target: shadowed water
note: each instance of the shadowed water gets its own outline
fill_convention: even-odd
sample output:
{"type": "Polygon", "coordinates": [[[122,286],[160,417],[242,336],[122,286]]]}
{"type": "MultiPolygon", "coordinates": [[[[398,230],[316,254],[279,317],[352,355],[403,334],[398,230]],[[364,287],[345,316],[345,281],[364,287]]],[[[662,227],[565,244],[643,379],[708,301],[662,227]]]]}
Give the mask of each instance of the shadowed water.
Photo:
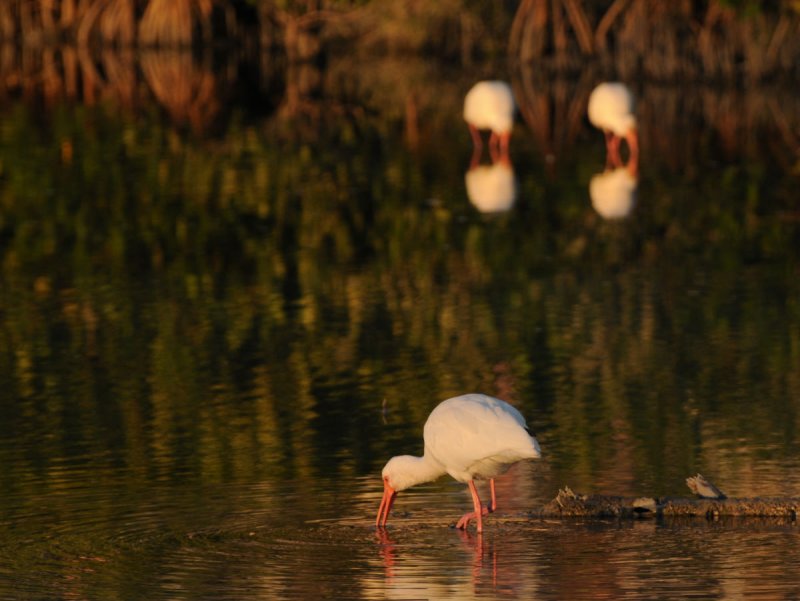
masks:
{"type": "Polygon", "coordinates": [[[112,80],[92,80],[91,98],[29,88],[3,92],[0,115],[0,597],[20,599],[466,598],[625,599],[790,599],[799,596],[796,522],[775,520],[542,520],[528,515],[566,485],[580,492],[627,495],[688,495],[684,478],[701,471],[730,496],[799,496],[800,308],[796,137],[800,106],[793,94],[781,89],[722,90],[638,84],[642,159],[635,173],[604,174],[604,138],[582,116],[596,72],[571,81],[481,64],[476,71],[512,81],[521,111],[511,140],[511,163],[470,170],[472,143],[460,115],[463,96],[475,74],[414,60],[353,63],[332,57],[326,69],[287,67],[244,93],[228,80],[237,69],[216,70],[185,57],[148,55],[135,100],[116,95],[112,80]],[[386,532],[373,529],[381,493],[380,468],[391,455],[422,452],[421,427],[436,402],[470,390],[505,397],[522,411],[543,447],[543,460],[517,466],[498,481],[499,509],[480,536],[450,527],[471,505],[464,486],[445,479],[400,494],[386,532]],[[203,102],[183,104],[153,78],[166,71],[209,82],[203,102]]]}

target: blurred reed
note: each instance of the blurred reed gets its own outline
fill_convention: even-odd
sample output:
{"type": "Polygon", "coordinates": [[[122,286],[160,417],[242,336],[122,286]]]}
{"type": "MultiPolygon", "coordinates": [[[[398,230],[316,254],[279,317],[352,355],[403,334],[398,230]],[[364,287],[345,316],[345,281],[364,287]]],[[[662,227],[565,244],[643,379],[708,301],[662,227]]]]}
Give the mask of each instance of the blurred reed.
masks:
{"type": "Polygon", "coordinates": [[[782,2],[737,8],[736,2],[717,0],[703,2],[688,0],[670,3],[653,0],[616,0],[610,4],[572,0],[522,0],[515,16],[509,40],[509,54],[522,62],[546,63],[562,70],[580,70],[590,58],[599,61],[606,70],[613,71],[623,78],[641,74],[650,78],[665,80],[684,79],[725,79],[740,78],[750,80],[797,76],[800,53],[800,14],[796,3],[782,2]]]}
{"type": "Polygon", "coordinates": [[[469,63],[475,55],[498,55],[506,45],[511,58],[524,63],[546,64],[562,70],[580,70],[591,60],[624,78],[640,74],[662,80],[683,78],[759,80],[800,74],[800,13],[799,3],[787,0],[767,3],[739,2],[735,0],[685,0],[669,3],[652,0],[615,0],[609,4],[593,0],[522,0],[518,2],[477,3],[466,0],[444,0],[434,3],[417,0],[286,0],[282,2],[257,2],[253,0],[4,0],[0,5],[0,40],[39,45],[55,41],[87,45],[183,47],[235,42],[282,49],[290,60],[307,61],[339,42],[356,52],[431,52],[469,63]]]}

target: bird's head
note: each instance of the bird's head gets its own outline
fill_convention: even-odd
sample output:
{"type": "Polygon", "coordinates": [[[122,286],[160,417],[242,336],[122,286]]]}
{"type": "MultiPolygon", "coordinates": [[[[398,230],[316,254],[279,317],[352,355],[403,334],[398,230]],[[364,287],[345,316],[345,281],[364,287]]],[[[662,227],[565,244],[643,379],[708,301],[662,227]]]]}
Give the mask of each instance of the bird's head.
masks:
{"type": "Polygon", "coordinates": [[[387,462],[382,471],[382,475],[384,490],[376,521],[376,527],[383,527],[386,523],[397,493],[408,488],[416,483],[412,476],[414,472],[414,464],[418,462],[419,458],[407,455],[393,457],[387,462]]]}
{"type": "Polygon", "coordinates": [[[382,475],[385,485],[388,484],[394,491],[399,492],[404,490],[418,483],[417,475],[420,458],[409,455],[400,455],[392,458],[387,462],[382,471],[382,475]]]}

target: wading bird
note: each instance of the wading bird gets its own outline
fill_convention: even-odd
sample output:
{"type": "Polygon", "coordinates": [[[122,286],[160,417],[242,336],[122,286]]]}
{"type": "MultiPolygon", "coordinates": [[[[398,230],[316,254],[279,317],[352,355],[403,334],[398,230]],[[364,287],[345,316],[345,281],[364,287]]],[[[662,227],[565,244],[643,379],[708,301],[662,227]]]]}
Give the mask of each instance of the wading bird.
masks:
{"type": "Polygon", "coordinates": [[[596,212],[606,220],[623,219],[629,215],[634,207],[636,199],[637,179],[635,167],[635,163],[629,163],[629,165],[607,170],[592,177],[589,186],[589,192],[592,205],[596,212]]]}
{"type": "Polygon", "coordinates": [[[477,83],[470,89],[465,98],[463,116],[469,127],[474,147],[472,163],[477,164],[480,159],[482,146],[480,130],[490,130],[489,149],[490,155],[493,162],[509,157],[509,143],[513,124],[515,105],[513,94],[510,86],[502,81],[482,81],[477,83]]]}
{"type": "Polygon", "coordinates": [[[607,166],[619,167],[623,165],[620,153],[620,144],[623,137],[627,141],[629,148],[629,161],[636,162],[638,158],[638,138],[633,95],[625,84],[605,82],[598,85],[591,93],[588,104],[588,116],[591,123],[604,132],[607,150],[607,166]]]}
{"type": "Polygon", "coordinates": [[[517,184],[512,165],[508,160],[501,160],[489,165],[482,165],[472,166],[465,175],[465,183],[468,198],[474,207],[482,213],[501,213],[510,210],[514,205],[517,195],[517,184]]]}
{"type": "Polygon", "coordinates": [[[478,533],[482,531],[482,516],[495,511],[497,507],[493,478],[503,473],[513,464],[521,460],[541,457],[539,443],[528,431],[525,420],[519,411],[505,401],[481,394],[466,394],[443,401],[431,413],[423,427],[424,453],[422,457],[404,455],[391,458],[382,470],[384,490],[375,525],[380,528],[385,526],[397,493],[415,485],[434,480],[447,473],[457,481],[469,484],[475,510],[462,516],[456,524],[457,528],[466,529],[471,519],[476,519],[478,533]],[[490,479],[491,503],[483,508],[474,483],[476,479],[490,479]]]}

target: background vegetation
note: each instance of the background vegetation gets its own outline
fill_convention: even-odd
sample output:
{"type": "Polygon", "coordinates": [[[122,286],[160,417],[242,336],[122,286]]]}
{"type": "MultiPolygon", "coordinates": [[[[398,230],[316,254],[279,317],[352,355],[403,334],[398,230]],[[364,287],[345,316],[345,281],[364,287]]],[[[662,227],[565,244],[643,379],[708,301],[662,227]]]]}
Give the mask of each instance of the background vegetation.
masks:
{"type": "Polygon", "coordinates": [[[756,79],[796,76],[800,48],[800,12],[795,1],[749,1],[720,0],[665,3],[654,0],[617,0],[610,2],[567,0],[531,0],[492,2],[449,0],[434,3],[417,0],[287,0],[274,2],[251,0],[8,0],[0,5],[0,40],[36,46],[56,41],[67,41],[79,47],[194,47],[206,50],[218,43],[265,50],[279,48],[291,60],[314,60],[331,47],[344,45],[354,52],[430,51],[468,63],[475,57],[508,53],[516,60],[548,64],[562,70],[581,70],[589,57],[628,76],[640,73],[659,79],[683,78],[756,79]]]}
{"type": "MultiPolygon", "coordinates": [[[[404,62],[406,71],[363,65],[358,79],[346,78],[350,63],[330,64],[317,92],[290,111],[285,93],[267,119],[234,108],[211,135],[175,124],[168,109],[125,111],[107,101],[97,108],[61,102],[43,114],[24,102],[7,102],[0,134],[0,303],[4,436],[44,439],[22,458],[14,445],[0,445],[6,461],[42,470],[56,457],[84,455],[126,466],[136,478],[189,477],[215,482],[235,478],[359,475],[373,472],[382,458],[402,447],[412,447],[433,401],[469,388],[509,396],[531,415],[559,470],[584,488],[619,487],[621,460],[632,482],[680,491],[685,473],[699,462],[717,464],[720,470],[753,470],[753,459],[782,461],[796,446],[800,322],[798,314],[796,168],[769,106],[777,98],[783,117],[797,118],[797,100],[750,93],[701,91],[693,97],[654,88],[643,91],[643,174],[636,219],[606,224],[590,209],[585,186],[602,164],[602,140],[581,123],[553,156],[547,140],[518,128],[513,141],[521,195],[513,214],[486,220],[473,213],[462,190],[470,145],[458,114],[464,82],[421,63],[404,62]],[[429,98],[410,88],[418,122],[412,124],[401,81],[444,82],[429,98]],[[379,417],[384,401],[392,425],[388,437],[379,417]],[[690,136],[681,135],[687,123],[704,123],[690,136]]],[[[554,119],[566,114],[582,83],[555,80],[538,90],[554,119]]],[[[3,486],[18,487],[11,470],[3,486]]],[[[517,86],[537,76],[520,74],[517,86]]]]}
{"type": "MultiPolygon", "coordinates": [[[[680,494],[687,474],[704,470],[729,494],[797,495],[800,412],[800,206],[800,101],[797,96],[797,10],[792,2],[474,1],[226,2],[215,0],[7,0],[0,4],[0,482],[0,580],[16,598],[153,598],[153,590],[207,597],[211,581],[231,595],[263,573],[263,590],[332,597],[331,581],[350,595],[354,580],[340,561],[348,554],[367,575],[380,556],[390,578],[393,556],[412,548],[376,541],[365,527],[352,547],[329,545],[314,521],[320,510],[361,517],[375,510],[376,474],[388,455],[420,450],[419,430],[434,403],[453,394],[477,389],[509,399],[524,411],[547,452],[545,460],[504,480],[522,498],[548,498],[564,483],[586,492],[680,494]],[[520,193],[511,212],[487,217],[470,206],[463,183],[472,147],[460,114],[464,93],[481,77],[510,80],[520,108],[511,148],[520,193]],[[592,86],[608,77],[623,78],[635,91],[642,150],[636,206],[628,220],[604,222],[588,202],[588,183],[603,168],[603,139],[584,119],[592,86]]],[[[559,593],[573,586],[580,548],[611,550],[609,588],[618,598],[647,553],[620,541],[616,523],[609,538],[547,531],[542,547],[561,555],[564,575],[543,573],[559,593]]],[[[731,571],[730,548],[755,550],[738,560],[763,574],[764,558],[793,557],[774,548],[774,530],[719,539],[718,549],[702,531],[676,533],[677,552],[713,580],[731,571]]],[[[501,556],[525,558],[531,547],[511,547],[504,538],[501,556]]],[[[584,570],[585,590],[597,591],[597,572],[584,570]]],[[[668,584],[660,555],[651,582],[668,584]]],[[[474,559],[494,557],[490,537],[474,559]]],[[[664,553],[664,529],[658,524],[656,553],[664,553]]],[[[674,578],[686,582],[683,563],[674,578]]]]}

